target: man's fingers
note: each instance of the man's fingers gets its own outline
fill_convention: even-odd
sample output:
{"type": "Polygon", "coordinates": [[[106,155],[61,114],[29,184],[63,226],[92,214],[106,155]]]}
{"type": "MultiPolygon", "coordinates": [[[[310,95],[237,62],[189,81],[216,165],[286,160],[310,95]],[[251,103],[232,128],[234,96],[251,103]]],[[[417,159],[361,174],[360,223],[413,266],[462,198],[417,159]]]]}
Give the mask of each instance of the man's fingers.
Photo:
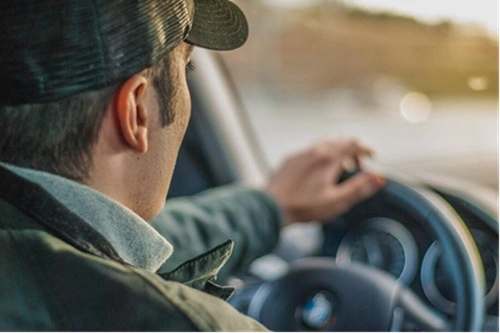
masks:
{"type": "Polygon", "coordinates": [[[338,209],[333,215],[338,215],[348,210],[354,204],[362,200],[370,197],[384,187],[385,181],[379,176],[367,173],[359,173],[332,188],[332,202],[338,203],[334,206],[338,209]]]}
{"type": "Polygon", "coordinates": [[[334,163],[340,161],[347,164],[347,169],[352,169],[360,166],[360,160],[364,157],[370,157],[373,155],[373,151],[369,148],[361,144],[357,140],[351,139],[343,139],[341,140],[330,140],[324,141],[316,145],[297,155],[296,157],[302,156],[309,162],[311,167],[318,165],[334,163]]]}
{"type": "Polygon", "coordinates": [[[349,139],[334,140],[326,141],[325,144],[329,145],[331,150],[333,154],[338,154],[338,153],[346,155],[367,155],[372,156],[373,152],[370,148],[364,145],[355,139],[347,138],[349,139]]]}
{"type": "Polygon", "coordinates": [[[358,174],[340,184],[336,183],[344,171],[351,171],[359,168],[360,161],[363,157],[372,155],[372,150],[353,139],[338,139],[321,142],[288,158],[282,165],[271,177],[266,190],[277,202],[283,213],[285,224],[300,221],[327,220],[344,212],[357,202],[374,194],[383,186],[383,181],[378,177],[363,173],[358,174]]]}

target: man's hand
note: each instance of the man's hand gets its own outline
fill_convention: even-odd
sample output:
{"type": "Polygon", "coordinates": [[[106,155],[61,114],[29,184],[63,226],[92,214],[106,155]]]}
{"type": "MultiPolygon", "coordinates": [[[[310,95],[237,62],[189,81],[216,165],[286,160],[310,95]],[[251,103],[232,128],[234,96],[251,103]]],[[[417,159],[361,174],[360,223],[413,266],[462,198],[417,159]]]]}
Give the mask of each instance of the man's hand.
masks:
{"type": "Polygon", "coordinates": [[[371,196],[381,189],[385,184],[382,178],[375,175],[361,172],[338,184],[339,178],[345,170],[360,166],[360,161],[362,157],[371,155],[371,151],[353,139],[343,139],[325,141],[315,145],[308,149],[288,158],[283,164],[270,178],[266,190],[277,202],[283,213],[285,225],[295,222],[303,222],[315,220],[324,221],[343,213],[356,203],[371,196]]]}

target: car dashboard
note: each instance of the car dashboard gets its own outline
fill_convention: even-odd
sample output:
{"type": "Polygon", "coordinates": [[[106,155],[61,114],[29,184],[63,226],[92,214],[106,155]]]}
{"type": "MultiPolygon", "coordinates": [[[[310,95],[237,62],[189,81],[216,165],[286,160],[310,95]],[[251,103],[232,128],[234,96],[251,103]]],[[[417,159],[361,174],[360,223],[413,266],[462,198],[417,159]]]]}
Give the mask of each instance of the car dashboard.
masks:
{"type": "MultiPolygon", "coordinates": [[[[408,286],[430,306],[445,315],[451,316],[455,309],[454,297],[446,261],[442,260],[440,246],[431,231],[426,229],[412,217],[396,208],[381,210],[376,201],[372,201],[362,210],[355,209],[330,223],[323,228],[323,238],[318,255],[334,258],[337,263],[344,264],[355,262],[380,269],[390,274],[400,282],[408,286]]],[[[460,216],[466,225],[476,243],[484,268],[485,288],[485,331],[498,331],[498,314],[499,274],[498,251],[498,221],[466,198],[447,192],[437,191],[460,216]]]]}

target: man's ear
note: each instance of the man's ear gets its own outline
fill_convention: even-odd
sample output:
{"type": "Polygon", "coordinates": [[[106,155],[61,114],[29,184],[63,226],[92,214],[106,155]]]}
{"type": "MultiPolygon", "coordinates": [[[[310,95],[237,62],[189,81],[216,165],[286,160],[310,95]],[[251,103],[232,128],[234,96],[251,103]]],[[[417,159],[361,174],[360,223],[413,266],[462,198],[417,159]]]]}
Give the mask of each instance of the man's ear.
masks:
{"type": "Polygon", "coordinates": [[[147,109],[144,96],[148,85],[148,80],[143,76],[138,74],[131,77],[120,86],[116,94],[115,114],[123,137],[126,143],[133,149],[140,153],[145,153],[148,149],[148,109],[147,109]]]}

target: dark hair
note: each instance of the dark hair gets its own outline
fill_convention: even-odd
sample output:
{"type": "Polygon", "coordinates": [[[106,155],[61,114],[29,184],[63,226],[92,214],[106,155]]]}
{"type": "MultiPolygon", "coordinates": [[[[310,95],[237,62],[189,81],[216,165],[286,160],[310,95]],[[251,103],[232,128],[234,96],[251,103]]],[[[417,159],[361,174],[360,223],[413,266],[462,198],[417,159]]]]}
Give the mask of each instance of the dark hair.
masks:
{"type": "MultiPolygon", "coordinates": [[[[116,84],[98,91],[83,93],[61,101],[39,104],[28,104],[17,106],[0,106],[0,161],[23,167],[45,171],[78,181],[82,181],[87,178],[92,162],[92,150],[97,140],[102,121],[112,97],[121,84],[116,84]]],[[[145,70],[144,74],[151,79],[158,91],[162,125],[166,126],[174,121],[174,111],[170,106],[168,100],[170,85],[168,66],[168,55],[161,61],[152,67],[145,70]]]]}

